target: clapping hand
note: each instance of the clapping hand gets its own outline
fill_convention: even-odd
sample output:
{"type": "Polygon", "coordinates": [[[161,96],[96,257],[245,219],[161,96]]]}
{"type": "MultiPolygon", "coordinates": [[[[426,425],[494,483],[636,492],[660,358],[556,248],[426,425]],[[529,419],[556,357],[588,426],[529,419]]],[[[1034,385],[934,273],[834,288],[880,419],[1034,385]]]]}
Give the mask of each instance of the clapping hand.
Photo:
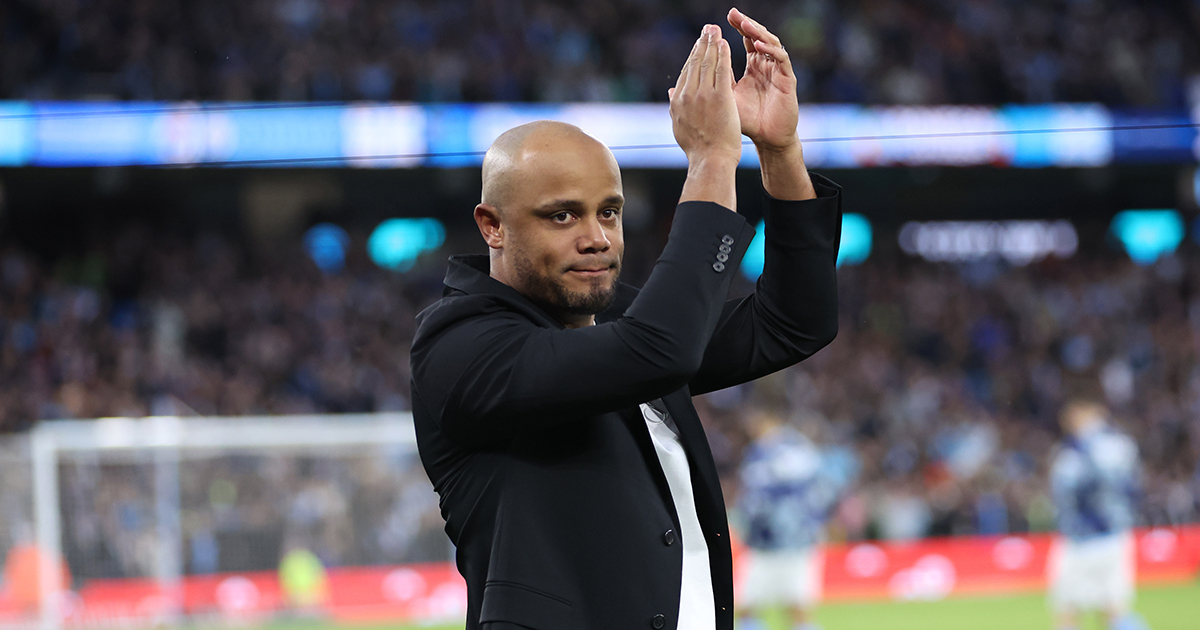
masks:
{"type": "Polygon", "coordinates": [[[675,87],[669,90],[670,104],[669,108],[675,138],[688,157],[688,175],[681,193],[681,201],[710,201],[736,211],[735,173],[742,149],[738,108],[733,93],[734,84],[730,48],[716,25],[706,25],[685,64],[675,87]]]}
{"type": "Polygon", "coordinates": [[[767,151],[782,152],[799,145],[796,131],[799,113],[796,89],[797,81],[788,55],[779,38],[753,19],[732,8],[727,17],[729,24],[742,35],[747,57],[745,72],[733,89],[741,126],[741,132],[752,140],[760,152],[767,151]]]}
{"type": "Polygon", "coordinates": [[[669,90],[670,110],[675,138],[688,157],[689,163],[710,158],[728,159],[736,166],[741,153],[741,140],[739,130],[739,115],[732,89],[734,82],[730,58],[730,48],[716,25],[706,25],[691,52],[679,76],[676,86],[669,90]]]}

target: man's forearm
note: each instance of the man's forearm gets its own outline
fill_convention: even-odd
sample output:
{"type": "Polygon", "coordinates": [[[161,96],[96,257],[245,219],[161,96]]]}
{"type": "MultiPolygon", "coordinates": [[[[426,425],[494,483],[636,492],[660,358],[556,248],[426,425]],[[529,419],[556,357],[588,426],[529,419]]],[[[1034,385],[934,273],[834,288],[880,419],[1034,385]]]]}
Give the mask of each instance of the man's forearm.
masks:
{"type": "Polygon", "coordinates": [[[782,200],[807,200],[816,198],[816,193],[804,162],[801,144],[797,143],[787,149],[780,151],[758,149],[764,190],[774,198],[782,200]]]}
{"type": "Polygon", "coordinates": [[[697,158],[689,161],[688,172],[681,194],[680,203],[691,201],[707,201],[716,203],[736,212],[736,177],[737,161],[725,157],[697,158]]]}

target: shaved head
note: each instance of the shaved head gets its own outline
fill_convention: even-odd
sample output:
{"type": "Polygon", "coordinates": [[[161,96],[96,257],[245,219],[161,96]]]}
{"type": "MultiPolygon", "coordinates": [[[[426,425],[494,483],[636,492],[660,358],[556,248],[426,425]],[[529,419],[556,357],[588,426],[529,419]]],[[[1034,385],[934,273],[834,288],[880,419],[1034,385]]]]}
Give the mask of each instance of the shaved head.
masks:
{"type": "Polygon", "coordinates": [[[570,327],[590,325],[594,314],[603,310],[613,301],[623,253],[622,209],[624,201],[620,170],[609,148],[574,125],[553,121],[537,121],[513,128],[498,137],[485,155],[482,170],[482,195],[474,216],[490,252],[491,277],[513,287],[570,327]]]}
{"type": "Polygon", "coordinates": [[[592,149],[604,153],[611,168],[617,170],[617,164],[615,158],[606,146],[574,125],[553,120],[540,120],[520,125],[505,132],[496,139],[485,154],[482,169],[482,203],[501,209],[510,202],[513,191],[523,183],[530,165],[532,154],[549,150],[558,150],[562,147],[576,147],[583,150],[592,149]]]}

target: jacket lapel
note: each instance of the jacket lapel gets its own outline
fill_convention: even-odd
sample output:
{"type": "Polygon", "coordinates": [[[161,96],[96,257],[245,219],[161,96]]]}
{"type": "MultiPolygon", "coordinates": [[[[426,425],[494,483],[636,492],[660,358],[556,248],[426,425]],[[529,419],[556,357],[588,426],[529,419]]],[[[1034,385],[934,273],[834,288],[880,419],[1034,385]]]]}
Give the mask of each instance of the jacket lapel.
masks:
{"type": "Polygon", "coordinates": [[[724,515],[724,503],[719,480],[705,432],[694,407],[691,403],[690,394],[685,387],[662,398],[675,423],[679,433],[680,441],[688,455],[692,478],[693,491],[696,498],[698,511],[704,517],[707,510],[710,518],[717,512],[724,515]]]}
{"type": "Polygon", "coordinates": [[[639,407],[633,407],[619,412],[628,430],[635,439],[646,465],[664,503],[667,507],[676,530],[680,529],[679,518],[670,489],[644,418],[639,407]]]}

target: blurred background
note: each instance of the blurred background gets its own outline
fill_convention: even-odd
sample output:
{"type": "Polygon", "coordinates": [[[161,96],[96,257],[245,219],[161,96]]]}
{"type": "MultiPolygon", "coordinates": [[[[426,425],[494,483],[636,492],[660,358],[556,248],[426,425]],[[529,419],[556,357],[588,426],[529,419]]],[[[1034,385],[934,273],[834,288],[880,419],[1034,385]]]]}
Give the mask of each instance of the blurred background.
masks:
{"type": "MultiPolygon", "coordinates": [[[[481,153],[505,128],[545,117],[575,123],[613,147],[625,179],[626,281],[641,284],[665,242],[686,164],[671,135],[665,95],[702,24],[722,20],[729,6],[705,0],[560,2],[555,0],[9,0],[0,5],[0,568],[0,628],[176,624],[200,626],[447,623],[460,628],[465,601],[433,492],[415,454],[408,417],[408,352],[416,313],[440,297],[447,255],[485,250],[470,215],[479,198],[481,153]]],[[[738,7],[778,33],[793,57],[802,103],[800,130],[809,166],[844,186],[839,337],[816,357],[765,380],[696,399],[733,507],[739,494],[738,469],[752,437],[746,410],[767,400],[834,461],[847,481],[827,519],[824,627],[850,629],[916,614],[918,628],[958,628],[964,609],[1001,624],[1049,624],[1040,595],[1054,512],[1046,479],[1068,383],[1089,380],[1140,448],[1143,484],[1137,512],[1142,609],[1154,628],[1193,627],[1200,555],[1200,54],[1200,2],[1096,0],[908,0],[749,2],[738,7]]],[[[739,174],[739,208],[756,224],[763,213],[755,157],[748,147],[739,174]]],[[[734,292],[745,295],[761,270],[761,242],[748,256],[734,292]]]]}

